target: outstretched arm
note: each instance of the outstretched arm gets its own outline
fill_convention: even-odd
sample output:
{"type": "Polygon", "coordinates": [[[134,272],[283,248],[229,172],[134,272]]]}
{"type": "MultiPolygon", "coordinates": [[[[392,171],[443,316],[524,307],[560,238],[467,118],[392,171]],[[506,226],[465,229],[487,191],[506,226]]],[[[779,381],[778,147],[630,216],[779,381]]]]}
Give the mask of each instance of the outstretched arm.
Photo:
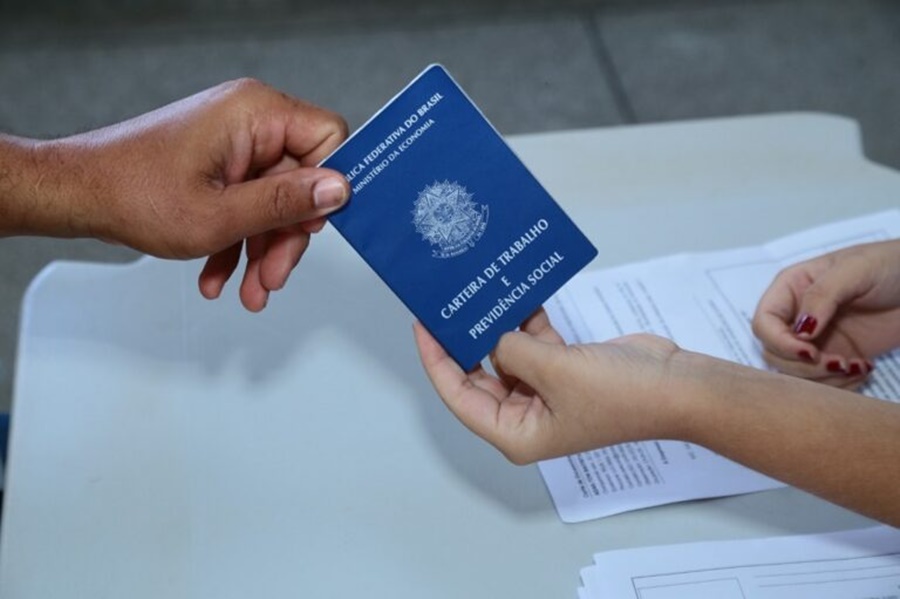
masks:
{"type": "Polygon", "coordinates": [[[323,217],[341,206],[349,196],[349,185],[339,173],[315,166],[347,137],[346,123],[337,115],[290,97],[254,80],[228,82],[124,123],[59,140],[39,141],[0,135],[0,234],[99,238],[163,258],[209,258],[200,278],[200,290],[207,298],[217,297],[238,263],[244,245],[249,259],[241,289],[242,302],[251,310],[263,309],[270,291],[281,288],[308,245],[310,235],[323,227],[323,217]]]}
{"type": "Polygon", "coordinates": [[[511,461],[521,464],[625,442],[652,439],[676,439],[699,444],[746,466],[844,506],[895,525],[900,524],[900,477],[895,476],[900,464],[900,406],[789,376],[765,372],[680,349],[670,341],[649,335],[626,336],[606,343],[566,346],[552,328],[544,312],[537,313],[518,332],[505,334],[492,357],[498,378],[479,367],[469,373],[462,371],[420,324],[414,328],[422,362],[434,386],[452,412],[474,432],[500,449],[511,461]]]}

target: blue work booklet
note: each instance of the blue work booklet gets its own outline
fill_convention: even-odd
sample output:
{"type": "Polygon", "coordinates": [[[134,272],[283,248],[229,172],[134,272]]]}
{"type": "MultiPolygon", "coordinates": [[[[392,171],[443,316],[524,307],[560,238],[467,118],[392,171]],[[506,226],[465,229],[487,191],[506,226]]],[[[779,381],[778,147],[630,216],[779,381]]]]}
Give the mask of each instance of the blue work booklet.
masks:
{"type": "Polygon", "coordinates": [[[537,181],[441,65],[430,65],[321,164],[344,173],[353,189],[349,203],[329,220],[464,369],[471,370],[493,349],[503,333],[513,330],[597,254],[594,247],[537,181]]]}

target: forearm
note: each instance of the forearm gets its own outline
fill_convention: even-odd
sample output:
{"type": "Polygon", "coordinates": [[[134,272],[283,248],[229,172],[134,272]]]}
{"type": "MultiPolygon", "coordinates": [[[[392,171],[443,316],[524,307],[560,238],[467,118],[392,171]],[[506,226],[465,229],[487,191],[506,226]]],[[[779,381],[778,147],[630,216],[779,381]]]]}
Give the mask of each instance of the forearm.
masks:
{"type": "Polygon", "coordinates": [[[894,525],[900,525],[900,417],[900,406],[820,384],[787,376],[759,371],[706,357],[691,355],[689,359],[695,362],[691,377],[683,389],[691,395],[684,400],[689,407],[683,436],[728,458],[787,483],[854,510],[894,525]]]}
{"type": "Polygon", "coordinates": [[[91,175],[87,165],[91,162],[83,155],[75,138],[58,141],[39,141],[9,136],[0,135],[0,236],[37,235],[64,237],[96,236],[97,232],[96,198],[89,194],[91,175]]]}

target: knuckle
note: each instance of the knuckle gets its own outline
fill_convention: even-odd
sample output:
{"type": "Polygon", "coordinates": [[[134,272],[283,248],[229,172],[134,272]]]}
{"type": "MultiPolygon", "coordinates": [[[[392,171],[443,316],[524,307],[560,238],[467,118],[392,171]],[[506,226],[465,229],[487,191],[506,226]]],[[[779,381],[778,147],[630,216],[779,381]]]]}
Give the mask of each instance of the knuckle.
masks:
{"type": "Polygon", "coordinates": [[[509,462],[518,466],[528,466],[529,464],[533,464],[539,459],[533,448],[519,446],[511,449],[503,453],[503,454],[509,462]]]}
{"type": "Polygon", "coordinates": [[[327,110],[325,116],[326,120],[333,129],[333,135],[338,137],[342,141],[349,136],[349,126],[345,119],[341,115],[327,110]]]}
{"type": "Polygon", "coordinates": [[[508,461],[517,466],[524,466],[532,463],[535,461],[529,457],[527,453],[520,448],[512,448],[509,447],[505,448],[501,448],[500,451],[508,461]]]}
{"type": "Polygon", "coordinates": [[[801,309],[807,312],[816,313],[817,316],[821,316],[821,312],[826,311],[834,307],[836,290],[821,282],[817,282],[806,290],[802,298],[801,309]]]}
{"type": "Polygon", "coordinates": [[[751,321],[751,329],[754,335],[758,338],[760,338],[764,331],[762,326],[761,319],[759,314],[755,314],[751,321]]]}
{"type": "Polygon", "coordinates": [[[255,93],[266,87],[261,81],[252,77],[241,77],[228,82],[225,84],[228,91],[239,96],[246,93],[255,93]]]}
{"type": "Polygon", "coordinates": [[[290,222],[294,213],[293,207],[295,192],[294,185],[286,179],[280,179],[273,183],[270,192],[268,206],[269,216],[273,222],[282,223],[286,223],[290,222]]]}
{"type": "Polygon", "coordinates": [[[317,105],[306,102],[302,100],[292,99],[294,105],[300,107],[303,111],[307,119],[313,124],[318,135],[321,135],[324,140],[333,140],[338,143],[344,141],[349,135],[349,126],[345,119],[339,114],[335,112],[317,105]]]}
{"type": "Polygon", "coordinates": [[[263,82],[251,77],[243,77],[223,83],[220,87],[221,95],[222,100],[227,103],[232,103],[238,106],[243,106],[255,101],[262,92],[263,94],[267,87],[263,82]]]}
{"type": "Polygon", "coordinates": [[[514,343],[512,333],[505,333],[500,339],[494,351],[494,357],[497,364],[501,366],[508,364],[510,359],[511,345],[514,343]]]}

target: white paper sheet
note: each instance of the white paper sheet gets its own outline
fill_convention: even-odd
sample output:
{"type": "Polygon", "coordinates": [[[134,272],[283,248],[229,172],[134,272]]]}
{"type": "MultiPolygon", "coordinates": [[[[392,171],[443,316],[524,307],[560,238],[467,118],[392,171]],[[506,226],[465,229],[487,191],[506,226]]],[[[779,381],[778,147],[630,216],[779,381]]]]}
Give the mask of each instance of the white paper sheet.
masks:
{"type": "MultiPolygon", "coordinates": [[[[764,369],[760,348],[750,329],[755,305],[776,274],[786,266],[845,246],[900,237],[900,210],[892,210],[807,230],[760,246],[699,254],[681,254],[578,275],[545,305],[551,320],[568,342],[601,341],[631,333],[648,332],[671,338],[684,348],[764,369]]],[[[624,444],[542,462],[539,467],[563,522],[577,522],[666,503],[758,491],[781,486],[778,482],[732,462],[698,446],[676,441],[650,441],[624,444]]],[[[900,350],[878,358],[875,370],[863,393],[884,399],[900,400],[900,350]]]]}
{"type": "Polygon", "coordinates": [[[900,531],[885,526],[865,529],[825,534],[714,542],[706,542],[613,551],[595,554],[594,565],[581,570],[582,586],[578,590],[579,599],[610,598],[665,599],[900,599],[900,531]]]}

